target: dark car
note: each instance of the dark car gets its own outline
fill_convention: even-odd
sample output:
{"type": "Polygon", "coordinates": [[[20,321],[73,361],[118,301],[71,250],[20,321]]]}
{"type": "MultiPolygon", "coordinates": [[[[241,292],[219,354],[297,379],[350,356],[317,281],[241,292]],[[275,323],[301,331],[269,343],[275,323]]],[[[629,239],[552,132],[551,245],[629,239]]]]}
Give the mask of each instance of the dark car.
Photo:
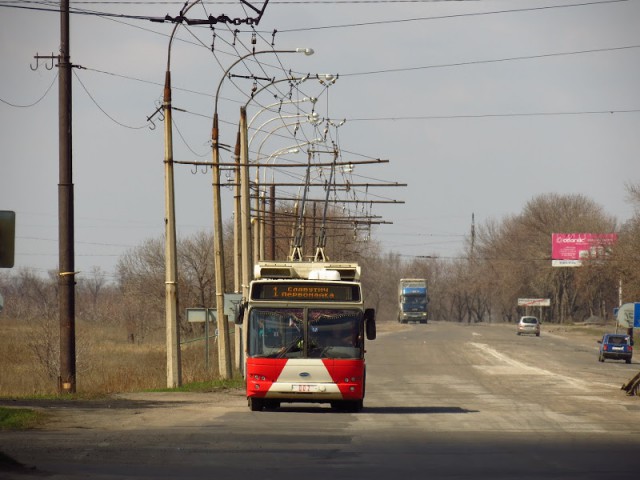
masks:
{"type": "Polygon", "coordinates": [[[607,359],[625,360],[627,364],[631,363],[633,350],[631,338],[629,335],[623,334],[604,334],[603,338],[597,342],[600,344],[598,361],[603,362],[607,359]]]}

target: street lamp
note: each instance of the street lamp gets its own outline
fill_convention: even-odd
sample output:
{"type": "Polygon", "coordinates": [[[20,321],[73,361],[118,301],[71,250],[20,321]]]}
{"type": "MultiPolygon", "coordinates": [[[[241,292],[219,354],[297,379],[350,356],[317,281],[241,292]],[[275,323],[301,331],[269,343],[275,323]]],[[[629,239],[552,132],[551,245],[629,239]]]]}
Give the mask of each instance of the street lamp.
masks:
{"type": "MultiPolygon", "coordinates": [[[[228,322],[224,314],[224,293],[226,288],[224,270],[224,259],[220,186],[218,110],[218,102],[221,86],[230,71],[239,63],[249,57],[265,54],[292,53],[303,53],[311,56],[314,52],[309,48],[297,48],[293,50],[269,50],[255,51],[244,55],[234,62],[225,70],[216,90],[212,134],[212,146],[213,204],[214,226],[214,256],[216,291],[216,306],[218,322],[219,368],[221,377],[226,379],[231,378],[232,373],[229,346],[229,333],[228,322]]],[[[244,134],[244,141],[241,140],[240,154],[241,158],[241,184],[244,177],[244,183],[248,184],[248,173],[246,147],[246,120],[244,127],[241,131],[241,139],[244,134]]],[[[250,274],[243,267],[243,292],[245,299],[248,288],[248,281],[250,274]]],[[[243,237],[242,253],[244,259],[248,258],[249,250],[246,245],[246,241],[243,237]]],[[[241,210],[243,226],[250,220],[247,216],[246,208],[241,210]]],[[[248,195],[248,189],[243,185],[241,189],[241,196],[248,195]]],[[[241,116],[244,109],[241,107],[241,116]]]]}
{"type": "MultiPolygon", "coordinates": [[[[256,186],[257,192],[256,201],[257,231],[254,236],[254,251],[258,259],[263,260],[265,257],[265,244],[264,219],[266,215],[266,199],[266,191],[259,188],[259,166],[256,166],[256,186]],[[260,204],[260,200],[262,200],[262,205],[260,204]]],[[[268,164],[272,159],[275,160],[278,156],[299,153],[301,145],[296,145],[292,147],[287,147],[277,150],[269,156],[266,163],[268,164]]],[[[272,233],[276,227],[272,226],[272,233]]],[[[271,260],[275,260],[274,256],[272,256],[271,260]]],[[[263,178],[266,174],[266,168],[264,173],[263,178]]],[[[272,222],[275,220],[272,217],[272,222]]]]}
{"type": "MultiPolygon", "coordinates": [[[[249,140],[249,146],[252,143],[258,133],[268,124],[274,121],[278,120],[282,120],[296,118],[302,118],[306,117],[309,123],[313,125],[318,125],[321,121],[318,112],[313,111],[307,115],[306,113],[287,115],[282,115],[269,119],[259,126],[249,140]]],[[[261,144],[262,146],[268,137],[272,132],[270,132],[265,138],[261,144]]],[[[299,122],[294,123],[285,126],[296,126],[299,122]]]]}
{"type": "MultiPolygon", "coordinates": [[[[256,185],[259,184],[259,162],[261,158],[261,152],[265,142],[269,139],[272,134],[281,129],[299,125],[299,121],[294,123],[282,124],[267,133],[258,148],[256,158],[256,185]]],[[[321,120],[316,112],[312,112],[311,114],[303,114],[290,116],[293,118],[306,116],[309,122],[313,125],[317,125],[321,120]]],[[[265,122],[257,129],[252,138],[252,141],[254,139],[256,134],[266,125],[272,121],[280,119],[285,117],[275,117],[265,122]]],[[[320,141],[318,138],[310,141],[296,144],[299,147],[320,141]]],[[[255,236],[256,243],[256,247],[254,250],[258,255],[258,247],[261,243],[258,242],[258,235],[255,236]]],[[[259,204],[259,198],[256,198],[256,214],[260,213],[259,204]]],[[[258,228],[260,228],[260,223],[258,223],[258,228]]]]}

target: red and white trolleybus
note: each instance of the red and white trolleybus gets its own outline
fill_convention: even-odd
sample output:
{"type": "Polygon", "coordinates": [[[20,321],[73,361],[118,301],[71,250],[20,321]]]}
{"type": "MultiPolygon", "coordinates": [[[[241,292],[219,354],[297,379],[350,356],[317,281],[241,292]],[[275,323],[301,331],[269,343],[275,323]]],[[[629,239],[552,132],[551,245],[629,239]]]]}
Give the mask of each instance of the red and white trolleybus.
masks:
{"type": "Polygon", "coordinates": [[[330,403],[333,408],[358,411],[363,407],[366,377],[365,358],[365,339],[372,340],[376,337],[374,309],[365,309],[360,281],[360,267],[353,263],[305,262],[260,262],[255,266],[254,279],[251,283],[242,314],[237,321],[242,322],[244,335],[246,392],[249,406],[253,412],[266,408],[278,408],[282,402],[303,402],[330,403]]]}

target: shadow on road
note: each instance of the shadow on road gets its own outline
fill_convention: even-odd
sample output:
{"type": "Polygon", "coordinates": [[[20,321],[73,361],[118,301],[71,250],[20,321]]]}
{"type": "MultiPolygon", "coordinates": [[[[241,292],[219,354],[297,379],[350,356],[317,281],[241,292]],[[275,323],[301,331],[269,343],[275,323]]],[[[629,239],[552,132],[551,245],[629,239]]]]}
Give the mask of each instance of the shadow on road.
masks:
{"type": "MultiPolygon", "coordinates": [[[[366,407],[366,405],[360,413],[367,414],[397,414],[401,415],[414,414],[459,414],[478,413],[478,410],[470,410],[459,407],[443,406],[396,406],[366,407]]],[[[279,409],[267,410],[265,412],[294,412],[317,413],[355,413],[353,412],[343,412],[324,406],[297,404],[283,404],[279,409]]]]}
{"type": "Polygon", "coordinates": [[[470,410],[459,407],[439,406],[386,406],[384,407],[366,407],[363,409],[363,413],[385,414],[457,414],[478,413],[478,410],[470,410]]]}

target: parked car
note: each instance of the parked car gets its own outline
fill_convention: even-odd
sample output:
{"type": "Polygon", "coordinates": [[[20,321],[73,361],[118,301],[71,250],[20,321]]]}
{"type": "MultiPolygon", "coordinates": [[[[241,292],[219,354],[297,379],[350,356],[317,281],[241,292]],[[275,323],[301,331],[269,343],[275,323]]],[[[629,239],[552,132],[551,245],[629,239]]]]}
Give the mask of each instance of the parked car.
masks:
{"type": "Polygon", "coordinates": [[[536,336],[540,336],[540,323],[537,317],[531,316],[522,316],[519,321],[517,328],[517,335],[526,334],[535,334],[536,336]]]}
{"type": "Polygon", "coordinates": [[[602,339],[597,341],[600,345],[599,350],[599,355],[598,360],[603,363],[606,359],[625,360],[627,364],[631,363],[633,351],[632,341],[630,336],[625,334],[604,334],[602,339]]]}

